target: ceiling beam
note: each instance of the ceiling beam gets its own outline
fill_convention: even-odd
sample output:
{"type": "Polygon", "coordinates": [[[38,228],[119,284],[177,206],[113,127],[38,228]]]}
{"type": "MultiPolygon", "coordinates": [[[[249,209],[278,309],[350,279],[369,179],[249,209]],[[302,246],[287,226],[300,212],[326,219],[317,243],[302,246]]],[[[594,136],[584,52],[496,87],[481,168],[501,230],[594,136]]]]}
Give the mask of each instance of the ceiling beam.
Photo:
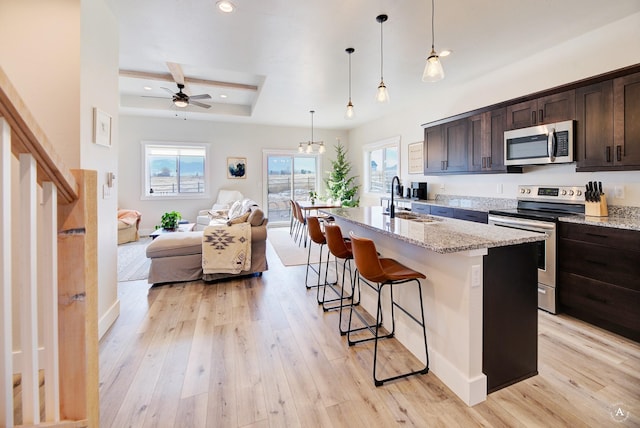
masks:
{"type": "MultiPolygon", "coordinates": [[[[210,80],[184,77],[184,84],[194,84],[243,90],[247,90],[255,92],[258,90],[258,86],[246,84],[210,80]]],[[[119,75],[125,77],[173,82],[175,81],[172,75],[167,73],[158,73],[144,72],[132,70],[119,70],[119,75]]]]}

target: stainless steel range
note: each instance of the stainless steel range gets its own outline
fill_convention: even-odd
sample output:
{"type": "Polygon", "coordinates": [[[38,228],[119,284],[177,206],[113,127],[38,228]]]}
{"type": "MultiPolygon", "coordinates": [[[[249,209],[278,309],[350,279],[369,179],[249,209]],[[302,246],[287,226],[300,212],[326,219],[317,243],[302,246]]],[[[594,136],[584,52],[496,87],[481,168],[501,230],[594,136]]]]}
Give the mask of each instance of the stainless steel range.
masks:
{"type": "Polygon", "coordinates": [[[584,214],[585,197],[582,186],[554,186],[524,185],[518,187],[518,198],[517,209],[491,210],[488,218],[489,224],[546,234],[548,239],[538,242],[538,307],[551,313],[556,314],[556,274],[557,256],[556,252],[557,244],[556,233],[558,218],[572,215],[584,214]]]}

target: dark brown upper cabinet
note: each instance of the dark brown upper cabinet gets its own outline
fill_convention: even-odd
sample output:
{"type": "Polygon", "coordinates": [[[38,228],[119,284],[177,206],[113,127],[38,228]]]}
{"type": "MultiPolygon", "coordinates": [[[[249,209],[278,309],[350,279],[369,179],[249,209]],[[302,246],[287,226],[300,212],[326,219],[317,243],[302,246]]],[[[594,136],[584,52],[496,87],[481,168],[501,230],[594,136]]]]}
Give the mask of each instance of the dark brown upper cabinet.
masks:
{"type": "Polygon", "coordinates": [[[467,172],[467,119],[462,119],[439,125],[425,128],[424,153],[424,174],[437,174],[461,172],[467,172]]]}
{"type": "Polygon", "coordinates": [[[468,171],[473,172],[505,172],[506,168],[504,164],[504,139],[503,137],[506,124],[506,108],[500,108],[495,110],[485,112],[477,115],[471,116],[468,120],[468,150],[469,164],[468,171]]]}
{"type": "Polygon", "coordinates": [[[424,148],[423,152],[424,162],[424,174],[432,174],[437,173],[439,174],[443,172],[443,161],[442,128],[443,127],[440,125],[429,127],[424,129],[424,148]]]}
{"type": "Polygon", "coordinates": [[[539,98],[510,105],[506,107],[507,121],[506,125],[508,130],[523,128],[547,123],[551,123],[574,119],[575,115],[575,90],[567,91],[546,96],[539,98]]]}
{"type": "Polygon", "coordinates": [[[448,173],[451,172],[467,172],[468,164],[467,137],[468,137],[468,119],[460,119],[443,125],[443,171],[448,173]]]}
{"type": "Polygon", "coordinates": [[[614,144],[615,146],[613,156],[614,164],[621,166],[640,166],[640,72],[626,76],[617,78],[613,80],[614,94],[614,144]]]}
{"type": "Polygon", "coordinates": [[[613,81],[609,80],[580,88],[576,89],[576,153],[577,171],[588,171],[604,166],[613,165],[613,125],[614,121],[613,110],[613,81]]]}
{"type": "Polygon", "coordinates": [[[636,169],[640,164],[640,72],[626,76],[601,82],[576,89],[576,151],[577,171],[615,170],[636,169]]]}

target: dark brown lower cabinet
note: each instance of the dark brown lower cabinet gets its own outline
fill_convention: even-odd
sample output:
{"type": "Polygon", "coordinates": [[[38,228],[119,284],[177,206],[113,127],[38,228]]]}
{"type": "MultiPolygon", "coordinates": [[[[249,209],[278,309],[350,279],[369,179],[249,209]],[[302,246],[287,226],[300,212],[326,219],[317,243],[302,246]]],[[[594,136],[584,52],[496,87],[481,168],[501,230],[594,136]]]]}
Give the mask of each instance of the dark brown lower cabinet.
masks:
{"type": "Polygon", "coordinates": [[[487,392],[490,393],[537,374],[538,315],[537,300],[537,247],[535,242],[513,246],[490,248],[484,260],[483,273],[483,371],[487,378],[487,392]]]}
{"type": "Polygon", "coordinates": [[[631,339],[640,342],[640,232],[580,224],[560,223],[559,228],[558,253],[558,294],[560,310],[572,316],[631,339]]]}

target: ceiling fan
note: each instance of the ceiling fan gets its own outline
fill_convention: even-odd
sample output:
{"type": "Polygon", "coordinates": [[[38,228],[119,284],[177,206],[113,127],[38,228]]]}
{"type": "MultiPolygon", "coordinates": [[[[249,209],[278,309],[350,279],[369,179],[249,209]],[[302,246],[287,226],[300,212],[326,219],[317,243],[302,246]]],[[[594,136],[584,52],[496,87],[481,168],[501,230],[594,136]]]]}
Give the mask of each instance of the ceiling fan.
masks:
{"type": "Polygon", "coordinates": [[[176,83],[179,91],[175,93],[170,89],[165,87],[161,88],[168,92],[172,95],[172,100],[175,106],[180,108],[184,108],[189,105],[193,105],[204,108],[209,108],[212,106],[195,100],[211,99],[211,96],[208,94],[202,94],[190,96],[183,92],[185,85],[181,83],[176,83]]]}

